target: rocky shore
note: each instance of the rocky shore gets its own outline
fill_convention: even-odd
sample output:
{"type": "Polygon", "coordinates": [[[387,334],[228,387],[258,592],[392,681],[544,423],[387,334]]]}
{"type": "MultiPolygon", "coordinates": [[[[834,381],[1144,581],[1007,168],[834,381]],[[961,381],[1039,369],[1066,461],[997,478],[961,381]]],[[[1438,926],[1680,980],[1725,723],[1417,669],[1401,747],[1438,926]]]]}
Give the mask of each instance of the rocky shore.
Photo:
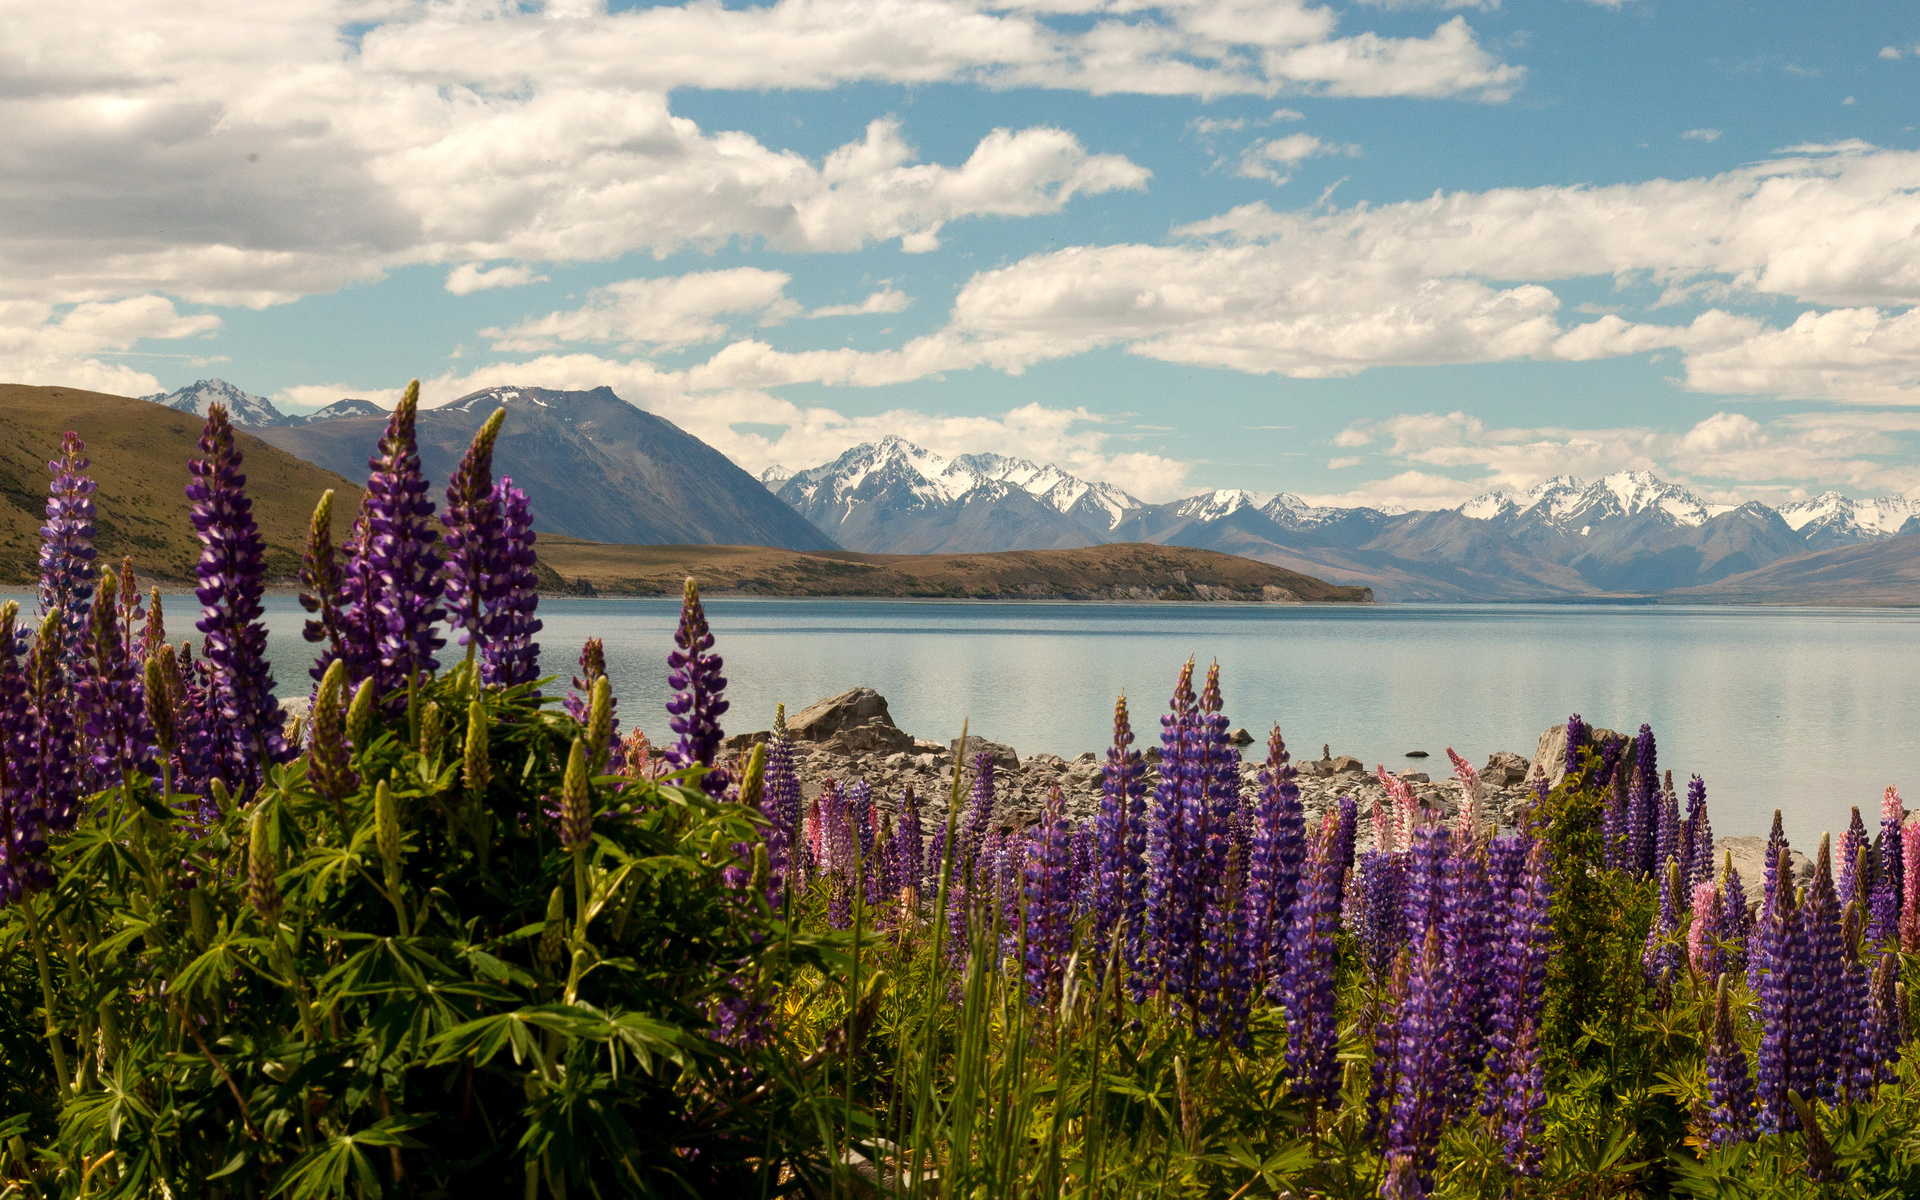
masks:
{"type": "MultiPolygon", "coordinates": [[[[914,790],[929,826],[945,819],[952,783],[956,745],[916,738],[895,726],[883,695],[862,686],[813,703],[787,720],[805,801],[813,799],[831,780],[846,785],[865,779],[883,809],[891,809],[907,788],[914,790]]],[[[1105,751],[1086,751],[1070,759],[1043,752],[1022,756],[1015,747],[970,736],[961,759],[962,806],[967,804],[979,753],[989,754],[994,765],[997,827],[1017,829],[1036,822],[1053,787],[1061,788],[1068,814],[1077,821],[1090,820],[1099,808],[1105,751]]],[[[1482,813],[1502,832],[1510,830],[1536,796],[1530,781],[1537,772],[1552,787],[1564,776],[1565,727],[1559,724],[1544,731],[1530,756],[1506,750],[1493,753],[1480,768],[1482,813]]],[[[1386,792],[1372,765],[1323,745],[1316,757],[1294,756],[1302,804],[1312,821],[1345,796],[1354,797],[1362,817],[1357,832],[1360,849],[1372,845],[1369,815],[1386,792]]],[[[1452,819],[1464,798],[1462,784],[1450,775],[1435,779],[1422,770],[1394,771],[1426,808],[1452,819]]],[[[1764,837],[1730,837],[1716,840],[1716,856],[1731,855],[1752,901],[1758,901],[1763,878],[1764,837]]],[[[1146,761],[1149,792],[1158,782],[1159,751],[1151,723],[1141,723],[1136,744],[1146,761]]],[[[1263,755],[1254,754],[1241,765],[1242,783],[1249,794],[1258,787],[1263,755]]],[[[739,753],[770,736],[768,730],[730,737],[726,748],[739,753]]],[[[1811,877],[1811,862],[1794,851],[1796,874],[1811,877]]],[[[1611,731],[1595,729],[1597,739],[1612,736],[1611,731]]],[[[1249,743],[1257,740],[1245,731],[1235,731],[1249,743]]]]}

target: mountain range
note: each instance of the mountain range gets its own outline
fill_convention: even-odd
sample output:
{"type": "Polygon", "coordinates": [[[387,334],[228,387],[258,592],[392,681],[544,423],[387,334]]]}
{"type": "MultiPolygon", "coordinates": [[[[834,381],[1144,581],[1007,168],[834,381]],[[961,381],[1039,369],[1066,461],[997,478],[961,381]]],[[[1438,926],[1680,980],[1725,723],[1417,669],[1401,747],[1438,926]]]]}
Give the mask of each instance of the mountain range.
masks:
{"type": "Polygon", "coordinates": [[[308,415],[284,415],[266,398],[253,395],[224,380],[217,378],[199,381],[169,393],[160,393],[139,398],[204,418],[210,404],[220,402],[227,406],[230,420],[237,426],[252,429],[309,425],[342,418],[384,415],[384,410],[371,401],[346,397],[308,415]]]}
{"type": "Polygon", "coordinates": [[[849,549],[874,553],[982,552],[1144,542],[1210,549],[1239,554],[1338,582],[1370,586],[1382,600],[1514,600],[1662,594],[1711,586],[1812,552],[1883,541],[1903,528],[1920,532],[1920,502],[1902,499],[1854,500],[1834,492],[1775,510],[1763,504],[1718,505],[1646,472],[1622,472],[1589,483],[1561,475],[1524,492],[1492,491],[1448,511],[1403,511],[1315,506],[1294,495],[1220,489],[1165,504],[1147,504],[1110,486],[1080,480],[1056,467],[990,455],[944,457],[890,436],[807,471],[763,477],[779,496],[849,549]]]}
{"type": "MultiPolygon", "coordinates": [[[[630,544],[721,543],[813,550],[835,549],[833,540],[768,492],[757,480],[710,446],[664,419],[633,406],[605,386],[585,392],[502,386],[484,389],[418,413],[416,429],[423,469],[439,491],[486,417],[503,406],[508,411],[493,455],[494,474],[511,478],[529,494],[536,530],[599,542],[630,544]]],[[[363,479],[389,417],[377,408],[375,414],[254,428],[256,436],[303,459],[350,478],[363,479]]]]}

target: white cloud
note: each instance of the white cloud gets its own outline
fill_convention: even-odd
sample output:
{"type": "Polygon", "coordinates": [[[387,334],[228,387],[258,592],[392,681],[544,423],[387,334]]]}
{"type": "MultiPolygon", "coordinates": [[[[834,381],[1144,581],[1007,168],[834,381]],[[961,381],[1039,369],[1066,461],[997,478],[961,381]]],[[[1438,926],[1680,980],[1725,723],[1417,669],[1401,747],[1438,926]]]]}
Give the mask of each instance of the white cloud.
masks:
{"type": "Polygon", "coordinates": [[[630,353],[638,345],[670,350],[715,341],[727,335],[730,326],[716,317],[756,313],[761,324],[773,324],[799,314],[800,308],[783,293],[791,277],[783,272],[743,267],[662,278],[628,280],[593,289],[582,307],[525,320],[506,329],[481,329],[497,352],[542,352],[567,343],[618,343],[630,353]]]}
{"type": "Polygon", "coordinates": [[[1700,128],[1685,131],[1680,136],[1684,139],[1690,139],[1710,143],[1717,141],[1722,135],[1722,131],[1714,128],[1700,128]]]}
{"type": "Polygon", "coordinates": [[[1277,185],[1287,183],[1295,164],[1311,157],[1334,155],[1358,156],[1361,152],[1360,146],[1326,142],[1315,136],[1303,132],[1281,137],[1256,141],[1242,153],[1238,174],[1243,177],[1267,179],[1277,185]]]}
{"type": "Polygon", "coordinates": [[[454,295],[465,295],[484,290],[527,285],[548,280],[547,276],[535,273],[531,267],[520,265],[505,265],[487,270],[477,263],[465,263],[450,272],[445,283],[445,290],[454,295]]]}
{"type": "Polygon", "coordinates": [[[1339,470],[1359,465],[1364,460],[1359,456],[1338,456],[1328,460],[1327,468],[1331,470],[1339,470]]]}
{"type": "Polygon", "coordinates": [[[221,318],[212,314],[180,314],[167,297],[144,295],[111,302],[88,301],[56,314],[55,306],[40,301],[0,299],[0,379],[25,384],[61,385],[121,394],[147,394],[162,389],[153,375],[118,363],[102,362],[99,356],[127,351],[143,340],[178,340],[212,332],[221,326],[221,318]]]}
{"type": "Polygon", "coordinates": [[[1886,60],[1897,60],[1901,58],[1902,54],[1900,50],[1893,46],[1889,45],[1883,47],[1878,53],[1878,58],[1886,60]]]}
{"type": "Polygon", "coordinates": [[[907,294],[888,286],[871,293],[858,304],[829,305],[818,307],[810,311],[807,316],[814,318],[897,313],[905,310],[913,303],[907,294]]]}

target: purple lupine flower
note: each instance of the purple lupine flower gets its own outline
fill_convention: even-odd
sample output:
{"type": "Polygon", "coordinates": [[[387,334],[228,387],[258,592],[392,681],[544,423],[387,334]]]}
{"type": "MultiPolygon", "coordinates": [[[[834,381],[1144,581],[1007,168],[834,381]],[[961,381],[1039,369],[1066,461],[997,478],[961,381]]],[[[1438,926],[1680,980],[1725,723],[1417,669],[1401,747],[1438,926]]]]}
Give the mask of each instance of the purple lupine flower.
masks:
{"type": "MultiPolygon", "coordinates": [[[[770,895],[777,895],[781,889],[798,884],[804,878],[799,868],[800,786],[793,760],[793,743],[786,730],[783,704],[777,710],[773,734],[768,746],[761,808],[768,824],[766,839],[768,848],[770,895]]],[[[911,803],[911,789],[903,805],[911,803]]]]}
{"type": "Polygon", "coordinates": [[[583,726],[590,720],[591,696],[595,681],[606,674],[604,648],[601,638],[587,638],[584,643],[578,659],[580,674],[571,678],[571,691],[562,700],[562,708],[574,721],[583,726]]]}
{"type": "MultiPolygon", "coordinates": [[[[1366,1105],[1364,1137],[1371,1141],[1380,1136],[1383,1123],[1393,1104],[1400,1082],[1397,1073],[1400,1058],[1399,1037],[1399,1018],[1406,1001],[1410,956],[1403,951],[1395,956],[1393,968],[1384,985],[1374,1030],[1373,1043],[1374,1054],[1370,1070],[1370,1083],[1366,1105]]],[[[1398,857],[1387,851],[1369,851],[1389,862],[1396,862],[1398,857]]]]}
{"type": "Polygon", "coordinates": [[[1051,791],[1040,821],[1030,830],[1024,869],[1024,892],[1026,904],[1025,969],[1028,1002],[1035,1007],[1052,1009],[1058,1004],[1073,940],[1072,827],[1066,816],[1064,795],[1056,784],[1051,791]]]}
{"type": "Polygon", "coordinates": [[[531,683],[538,676],[539,644],[531,640],[544,626],[534,615],[538,605],[535,541],[528,494],[513,485],[511,478],[503,477],[493,488],[501,519],[501,535],[495,568],[506,579],[490,603],[499,623],[491,626],[482,653],[482,678],[485,683],[508,687],[531,683]]]}
{"type": "Polygon", "coordinates": [[[1902,834],[1904,807],[1897,789],[1889,785],[1883,794],[1881,828],[1879,840],[1879,866],[1869,904],[1868,940],[1876,944],[1897,940],[1899,916],[1905,876],[1904,848],[1902,834]]]}
{"type": "Polygon", "coordinates": [[[1600,745],[1600,762],[1593,780],[1593,785],[1600,788],[1610,787],[1628,742],[1624,737],[1612,737],[1604,740],[1600,745]]]}
{"type": "Polygon", "coordinates": [[[357,687],[361,678],[371,677],[387,711],[396,713],[404,702],[401,692],[411,679],[429,675],[439,666],[435,654],[445,643],[438,629],[443,618],[441,558],[436,548],[439,535],[432,527],[434,511],[415,441],[419,383],[413,381],[394,410],[370,466],[361,513],[349,541],[345,614],[349,682],[357,687]]]}
{"type": "Polygon", "coordinates": [[[1184,795],[1188,808],[1183,821],[1189,836],[1190,861],[1197,867],[1195,916],[1203,952],[1192,960],[1184,996],[1201,1020],[1202,1036],[1217,1034],[1216,1003],[1228,975],[1241,972],[1240,948],[1228,948],[1240,919],[1239,894],[1228,871],[1233,824],[1238,809],[1239,755],[1229,736],[1229,721],[1223,713],[1218,661],[1209,667],[1196,712],[1196,755],[1193,768],[1198,784],[1184,795]]]}
{"type": "Polygon", "coordinates": [[[1623,871],[1627,870],[1630,838],[1631,806],[1628,771],[1614,774],[1602,811],[1602,827],[1603,865],[1606,869],[1623,871]]]}
{"type": "MultiPolygon", "coordinates": [[[[1789,847],[1784,834],[1781,811],[1776,808],[1765,854],[1762,901],[1754,926],[1755,936],[1750,938],[1747,957],[1747,973],[1750,989],[1759,995],[1761,977],[1766,969],[1773,944],[1770,934],[1773,924],[1781,874],[1777,867],[1779,852],[1789,847]]],[[[1791,873],[1785,876],[1791,889],[1791,873]]]]}
{"type": "Polygon", "coordinates": [[[1711,882],[1694,883],[1690,904],[1691,916],[1687,940],[1689,969],[1703,980],[1719,977],[1727,962],[1723,945],[1725,938],[1725,905],[1720,889],[1711,882]]]}
{"type": "Polygon", "coordinates": [[[1361,855],[1356,875],[1354,930],[1364,964],[1375,984],[1384,982],[1407,941],[1406,906],[1406,885],[1401,856],[1382,850],[1368,850],[1361,855]]]}
{"type": "Polygon", "coordinates": [[[698,785],[710,796],[722,797],[731,781],[728,771],[714,764],[724,735],[719,720],[730,705],[722,696],[727,680],[721,675],[722,657],[708,653],[714,644],[694,580],[690,576],[685,584],[681,617],[675,637],[676,649],[668,655],[669,683],[676,695],[666,704],[670,728],[681,737],[667,752],[667,761],[684,770],[697,764],[709,768],[698,785]]]}
{"type": "Polygon", "coordinates": [[[1797,1130],[1799,1121],[1788,1099],[1789,1090],[1796,1088],[1792,1062],[1797,1056],[1797,1029],[1807,1018],[1800,1010],[1806,988],[1800,984],[1808,969],[1800,926],[1800,906],[1794,901],[1786,848],[1779,849],[1774,870],[1770,870],[1769,896],[1764,909],[1765,924],[1762,931],[1763,954],[1759,956],[1765,963],[1758,990],[1762,1035],[1756,1067],[1758,1116],[1757,1127],[1763,1134],[1797,1130]],[[1777,893],[1771,879],[1780,880],[1777,893]]]}
{"type": "Polygon", "coordinates": [[[1246,1027],[1252,999],[1252,973],[1248,957],[1245,899],[1245,845],[1236,842],[1228,848],[1227,868],[1205,915],[1204,933],[1205,941],[1197,1006],[1201,1016],[1199,1031],[1204,1038],[1225,1034],[1235,1045],[1245,1049],[1249,1044],[1246,1027]]]}
{"type": "Polygon", "coordinates": [[[1794,975],[1801,990],[1797,1006],[1807,1019],[1796,1031],[1793,1068],[1795,1090],[1810,1098],[1817,1090],[1822,1099],[1832,1100],[1836,1095],[1843,1058],[1849,1047],[1845,1028],[1851,1016],[1857,1029],[1858,1012],[1843,1013],[1846,991],[1844,949],[1838,901],[1833,888],[1830,839],[1823,837],[1814,877],[1802,906],[1801,925],[1804,939],[1806,972],[1794,975]]]}
{"type": "Polygon", "coordinates": [[[1287,1066],[1293,1092],[1313,1104],[1332,1107],[1338,1100],[1338,1032],[1334,1001],[1334,978],[1337,965],[1339,916],[1337,893],[1337,818],[1324,821],[1314,838],[1302,874],[1303,889],[1294,907],[1288,937],[1283,993],[1287,1018],[1287,1066]]]}
{"type": "MultiPolygon", "coordinates": [[[[1845,905],[1841,922],[1841,961],[1835,1010],[1837,1017],[1846,1027],[1834,1037],[1836,1086],[1839,1093],[1849,1095],[1861,1045],[1858,1030],[1862,1027],[1868,1007],[1871,985],[1870,968],[1865,965],[1861,946],[1865,920],[1858,902],[1850,902],[1845,905]]],[[[1864,861],[1868,852],[1863,848],[1859,857],[1864,861]]]]}
{"type": "Polygon", "coordinates": [[[895,825],[895,836],[902,888],[912,890],[917,897],[927,889],[923,863],[925,841],[920,803],[912,786],[908,785],[903,791],[898,808],[898,819],[895,825]]]}
{"type": "Polygon", "coordinates": [[[458,639],[471,662],[492,636],[498,616],[494,606],[511,583],[499,560],[503,542],[502,516],[492,474],[492,451],[507,410],[503,407],[490,414],[466,450],[448,482],[442,522],[445,527],[446,567],[445,597],[448,621],[459,630],[458,639]]]}
{"type": "Polygon", "coordinates": [[[1723,912],[1723,927],[1722,942],[1725,952],[1725,969],[1728,973],[1745,973],[1752,940],[1753,923],[1742,879],[1733,865],[1730,852],[1725,857],[1722,886],[1723,912]]]}
{"type": "Polygon", "coordinates": [[[1655,856],[1658,825],[1657,800],[1659,789],[1656,740],[1650,725],[1643,723],[1635,740],[1635,767],[1629,789],[1627,870],[1634,875],[1643,877],[1653,871],[1658,863],[1655,856]]]}
{"type": "Polygon", "coordinates": [[[1488,918],[1494,906],[1490,890],[1487,861],[1476,844],[1464,843],[1456,848],[1454,866],[1448,877],[1442,930],[1454,988],[1448,1037],[1453,1049],[1447,1104],[1448,1119],[1456,1118],[1470,1107],[1475,1080],[1484,1064],[1487,1047],[1486,1039],[1495,999],[1495,961],[1488,918]]]}
{"type": "Polygon", "coordinates": [[[1890,950],[1883,950],[1876,956],[1864,1014],[1861,1021],[1858,1044],[1853,1055],[1851,1090],[1856,1097],[1870,1098],[1878,1084],[1895,1082],[1905,1028],[1905,1021],[1899,985],[1900,965],[1898,955],[1890,950]]]}
{"type": "Polygon", "coordinates": [[[1849,827],[1841,835],[1836,858],[1836,866],[1838,871],[1837,898],[1842,907],[1861,896],[1863,880],[1858,870],[1861,851],[1869,844],[1858,806],[1852,806],[1849,827]]]}
{"type": "Polygon", "coordinates": [[[144,661],[138,654],[141,642],[136,623],[144,619],[145,615],[132,557],[127,555],[122,562],[118,580],[117,619],[123,634],[127,656],[138,665],[144,661]]]}
{"type": "Polygon", "coordinates": [[[1580,754],[1590,741],[1589,728],[1577,712],[1568,718],[1565,728],[1565,772],[1570,775],[1578,773],[1580,766],[1580,754]]]}
{"type": "Polygon", "coordinates": [[[28,672],[22,668],[23,632],[18,628],[19,604],[9,600],[0,606],[0,908],[18,901],[27,889],[47,884],[45,863],[39,860],[46,850],[46,815],[38,794],[39,766],[37,724],[28,672]]]}
{"type": "Polygon", "coordinates": [[[1543,1155],[1542,1136],[1544,1131],[1545,1079],[1538,1036],[1539,1018],[1537,1012],[1529,1011],[1523,1015],[1512,1053],[1507,1060],[1501,1141],[1508,1167],[1518,1176],[1535,1179],[1540,1175],[1543,1155]]]}
{"type": "Polygon", "coordinates": [[[1710,881],[1714,873],[1714,841],[1706,801],[1706,787],[1702,777],[1696,774],[1691,777],[1687,790],[1688,798],[1686,821],[1691,852],[1690,861],[1682,864],[1687,873],[1683,881],[1689,885],[1710,881]]]}
{"type": "Polygon", "coordinates": [[[874,810],[871,785],[867,780],[861,779],[854,782],[847,790],[847,808],[849,823],[853,829],[860,858],[862,862],[872,858],[875,843],[874,810]]]}
{"type": "Polygon", "coordinates": [[[1344,907],[1346,881],[1354,868],[1357,839],[1357,803],[1353,796],[1344,794],[1337,798],[1335,810],[1337,824],[1333,858],[1336,868],[1336,907],[1344,907]]]}
{"type": "Polygon", "coordinates": [[[1658,910],[1644,942],[1642,957],[1643,970],[1649,986],[1657,986],[1679,967],[1680,959],[1677,945],[1679,892],[1682,887],[1678,859],[1667,859],[1660,877],[1658,910]]]}
{"type": "MultiPolygon", "coordinates": [[[[1148,832],[1145,935],[1156,986],[1184,999],[1192,997],[1197,963],[1193,951],[1199,943],[1206,896],[1204,832],[1194,827],[1205,804],[1204,791],[1207,754],[1200,714],[1191,685],[1193,662],[1190,658],[1180,672],[1168,714],[1163,716],[1160,778],[1149,813],[1148,832]]],[[[1136,987],[1146,982],[1136,973],[1136,987]]]]}
{"type": "Polygon", "coordinates": [[[1094,866],[1095,843],[1094,832],[1090,826],[1080,825],[1073,828],[1073,848],[1072,852],[1074,911],[1076,919],[1092,912],[1094,896],[1093,892],[1096,881],[1094,866]]]}
{"type": "Polygon", "coordinates": [[[1451,1068],[1447,1038],[1451,993],[1449,967],[1438,923],[1426,926],[1409,976],[1405,1001],[1399,1008],[1396,1066],[1397,1087],[1385,1140],[1386,1177],[1380,1194],[1388,1200],[1418,1200],[1430,1194],[1440,1138],[1445,1122],[1446,1091],[1451,1068]]]}
{"type": "Polygon", "coordinates": [[[974,874],[991,827],[995,804],[994,764],[990,754],[982,752],[975,757],[975,775],[970,795],[970,803],[957,834],[955,850],[955,868],[957,876],[969,878],[974,874]]]}
{"type": "Polygon", "coordinates": [[[1710,1143],[1717,1146],[1752,1140],[1754,1133],[1755,1092],[1744,1049],[1735,1032],[1725,980],[1722,976],[1716,991],[1715,1009],[1706,1062],[1709,1086],[1710,1106],[1707,1117],[1710,1143]]]}
{"type": "Polygon", "coordinates": [[[195,626],[204,636],[205,659],[211,668],[211,693],[207,698],[213,720],[201,733],[200,762],[209,779],[220,778],[238,802],[250,800],[266,769],[294,756],[283,737],[284,722],[266,654],[267,632],[264,622],[265,544],[254,520],[232,426],[224,405],[210,405],[199,447],[205,457],[188,463],[192,478],[185,491],[191,503],[190,518],[202,547],[196,570],[202,616],[195,626]]]}
{"type": "Polygon", "coordinates": [[[111,568],[101,573],[90,609],[87,636],[82,644],[75,685],[76,711],[81,715],[83,745],[95,787],[118,786],[130,772],[155,773],[154,741],[146,713],[142,675],[130,661],[115,599],[117,581],[111,568]]]}
{"type": "Polygon", "coordinates": [[[1537,1034],[1542,1008],[1550,933],[1551,881],[1544,842],[1515,835],[1502,861],[1521,860],[1520,870],[1512,876],[1504,927],[1495,932],[1497,956],[1493,971],[1492,1017],[1488,1039],[1487,1092],[1481,1111],[1487,1115],[1502,1114],[1508,1161],[1517,1170],[1538,1168],[1538,1112],[1543,1099],[1537,1034]]]}
{"type": "Polygon", "coordinates": [[[95,535],[93,495],[97,486],[88,473],[91,464],[85,456],[85,443],[75,431],[65,432],[59,457],[47,463],[51,477],[45,524],[41,528],[39,601],[42,617],[57,608],[61,614],[57,635],[66,656],[75,655],[84,636],[94,591],[96,551],[92,543],[95,535]]]}
{"type": "Polygon", "coordinates": [[[1666,773],[1664,785],[1655,800],[1657,817],[1655,853],[1655,869],[1664,872],[1669,861],[1678,861],[1681,855],[1683,827],[1677,798],[1672,785],[1671,771],[1666,773]]]}
{"type": "MultiPolygon", "coordinates": [[[[49,613],[28,653],[26,672],[33,715],[35,774],[38,780],[38,814],[34,821],[55,832],[70,831],[77,823],[82,782],[78,766],[79,721],[73,707],[74,691],[67,673],[67,657],[59,636],[62,615],[49,613]]],[[[50,871],[44,885],[25,880],[28,887],[51,886],[50,871]]]]}
{"type": "MultiPolygon", "coordinates": [[[[1267,759],[1260,776],[1261,788],[1252,810],[1248,881],[1245,897],[1246,962],[1250,986],[1277,1001],[1291,916],[1299,889],[1301,865],[1305,850],[1305,825],[1298,787],[1279,726],[1270,733],[1267,759]]],[[[1388,947],[1375,979],[1382,979],[1396,949],[1388,947]]]]}

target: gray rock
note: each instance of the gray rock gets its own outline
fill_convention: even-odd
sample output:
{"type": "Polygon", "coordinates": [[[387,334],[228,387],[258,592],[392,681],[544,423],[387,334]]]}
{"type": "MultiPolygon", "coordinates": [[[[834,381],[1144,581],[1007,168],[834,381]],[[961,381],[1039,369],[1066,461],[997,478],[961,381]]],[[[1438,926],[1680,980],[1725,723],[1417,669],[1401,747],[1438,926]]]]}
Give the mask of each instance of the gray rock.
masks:
{"type": "Polygon", "coordinates": [[[915,740],[896,726],[891,719],[885,698],[870,687],[858,687],[809,705],[787,723],[788,733],[797,742],[830,743],[833,749],[846,754],[889,753],[914,750],[915,740]]]}
{"type": "MultiPolygon", "coordinates": [[[[1749,903],[1758,903],[1764,898],[1765,876],[1766,838],[1754,836],[1720,838],[1715,841],[1716,877],[1721,873],[1729,856],[1740,877],[1749,903]]],[[[1805,854],[1789,848],[1789,853],[1796,885],[1812,881],[1813,864],[1805,854]]]]}
{"type": "Polygon", "coordinates": [[[970,765],[980,753],[988,753],[997,769],[1011,772],[1019,770],[1020,764],[1016,751],[1012,747],[970,734],[967,738],[963,752],[957,737],[947,748],[970,765]]]}
{"type": "MultiPolygon", "coordinates": [[[[1533,768],[1538,768],[1545,774],[1549,787],[1557,786],[1565,777],[1566,729],[1563,723],[1549,728],[1541,735],[1527,774],[1531,778],[1533,768]]],[[[1616,738],[1622,736],[1609,729],[1589,726],[1589,738],[1596,744],[1605,739],[1616,738]]],[[[1631,762],[1631,743],[1622,759],[1623,763],[1631,762]]]]}
{"type": "Polygon", "coordinates": [[[281,698],[279,702],[284,724],[283,733],[289,747],[298,747],[304,744],[306,730],[311,714],[311,698],[307,696],[281,698]]]}
{"type": "Polygon", "coordinates": [[[1521,784],[1527,781],[1530,763],[1524,756],[1508,751],[1498,751],[1490,756],[1481,772],[1482,781],[1492,787],[1507,787],[1521,784]]]}
{"type": "Polygon", "coordinates": [[[1240,727],[1233,730],[1228,736],[1230,742],[1235,745],[1242,746],[1252,745],[1255,739],[1251,732],[1244,727],[1240,727]]]}
{"type": "Polygon", "coordinates": [[[770,731],[762,730],[749,733],[735,734],[724,739],[722,744],[723,748],[729,751],[738,751],[748,749],[753,745],[766,743],[771,736],[770,731]]]}

